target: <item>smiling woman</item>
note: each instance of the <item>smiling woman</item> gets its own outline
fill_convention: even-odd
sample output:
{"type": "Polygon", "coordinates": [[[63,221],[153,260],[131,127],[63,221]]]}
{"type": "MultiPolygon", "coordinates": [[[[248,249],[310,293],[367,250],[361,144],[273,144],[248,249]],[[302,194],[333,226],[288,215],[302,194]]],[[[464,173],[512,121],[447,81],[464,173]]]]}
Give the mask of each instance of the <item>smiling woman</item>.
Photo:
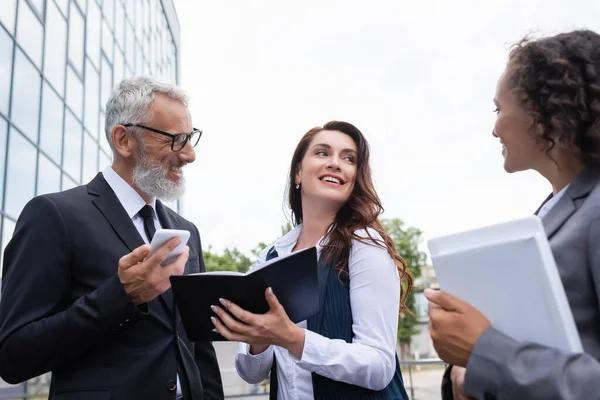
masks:
{"type": "Polygon", "coordinates": [[[395,350],[396,348],[399,304],[403,309],[413,281],[396,249],[377,219],[383,208],[373,185],[369,163],[369,146],[361,132],[350,123],[334,121],[310,130],[301,139],[292,158],[288,185],[289,205],[292,211],[295,228],[261,253],[254,268],[259,267],[264,261],[296,251],[315,246],[319,255],[319,282],[323,296],[319,314],[297,324],[292,323],[277,299],[277,294],[268,289],[265,294],[271,309],[264,315],[250,314],[224,298],[221,302],[222,307],[213,306],[215,329],[226,339],[241,342],[236,359],[236,368],[240,376],[249,383],[261,383],[270,373],[271,399],[327,399],[350,398],[373,399],[407,399],[395,350]]]}

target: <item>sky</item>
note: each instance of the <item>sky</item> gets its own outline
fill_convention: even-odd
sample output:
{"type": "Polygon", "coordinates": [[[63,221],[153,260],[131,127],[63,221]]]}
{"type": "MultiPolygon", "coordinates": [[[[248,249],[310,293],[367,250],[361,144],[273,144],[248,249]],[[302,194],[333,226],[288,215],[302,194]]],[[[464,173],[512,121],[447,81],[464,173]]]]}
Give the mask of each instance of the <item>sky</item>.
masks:
{"type": "Polygon", "coordinates": [[[278,237],[287,217],[284,194],[291,156],[302,135],[311,128],[331,120],[346,120],[361,129],[371,147],[373,179],[385,209],[382,218],[398,218],[423,232],[422,248],[433,237],[524,217],[533,213],[552,188],[535,172],[505,173],[499,140],[491,136],[495,119],[493,98],[497,80],[504,69],[510,45],[529,33],[539,36],[583,28],[600,31],[600,3],[596,0],[457,0],[373,0],[367,1],[305,0],[299,2],[267,0],[174,0],[181,27],[181,86],[189,93],[194,126],[205,131],[197,148],[197,161],[186,168],[187,192],[183,200],[183,214],[199,227],[203,248],[219,251],[232,246],[248,253],[260,242],[271,242],[278,237]]]}

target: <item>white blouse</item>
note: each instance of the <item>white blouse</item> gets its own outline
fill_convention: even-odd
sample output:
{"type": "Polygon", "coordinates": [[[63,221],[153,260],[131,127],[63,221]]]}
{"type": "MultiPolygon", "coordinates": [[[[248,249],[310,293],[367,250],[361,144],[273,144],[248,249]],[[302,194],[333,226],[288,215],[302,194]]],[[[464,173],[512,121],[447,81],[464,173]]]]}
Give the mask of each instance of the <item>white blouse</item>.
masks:
{"type": "MultiPolygon", "coordinates": [[[[248,383],[259,383],[267,377],[271,369],[274,355],[277,359],[278,399],[307,399],[314,398],[311,373],[314,372],[324,377],[374,390],[382,390],[388,385],[394,375],[400,293],[400,280],[396,266],[386,249],[375,245],[367,239],[366,244],[354,239],[349,259],[350,295],[353,323],[352,328],[354,335],[352,343],[337,339],[330,339],[306,329],[306,320],[297,325],[305,330],[305,341],[302,355],[299,359],[280,346],[270,346],[265,352],[255,355],[249,354],[249,345],[240,342],[235,363],[238,374],[248,383]]],[[[290,253],[298,240],[302,227],[300,224],[287,234],[275,242],[274,246],[280,257],[290,253]]],[[[260,253],[257,262],[251,269],[255,268],[265,261],[270,245],[260,253]]],[[[369,229],[369,233],[373,238],[383,240],[376,231],[369,229]]],[[[361,237],[368,238],[366,230],[356,232],[361,237]]],[[[320,254],[321,246],[317,243],[317,253],[320,254]]]]}

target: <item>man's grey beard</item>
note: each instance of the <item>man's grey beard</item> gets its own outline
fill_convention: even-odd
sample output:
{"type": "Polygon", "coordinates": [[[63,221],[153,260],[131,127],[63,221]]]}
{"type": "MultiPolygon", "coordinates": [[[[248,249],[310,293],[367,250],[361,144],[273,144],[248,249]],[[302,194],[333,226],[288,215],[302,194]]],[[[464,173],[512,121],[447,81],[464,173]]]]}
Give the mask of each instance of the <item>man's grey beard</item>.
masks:
{"type": "Polygon", "coordinates": [[[167,178],[169,167],[155,160],[151,159],[149,155],[142,151],[141,154],[141,162],[134,168],[132,178],[134,183],[139,190],[148,195],[164,201],[174,201],[181,197],[185,191],[185,180],[183,176],[177,183],[167,178]]]}

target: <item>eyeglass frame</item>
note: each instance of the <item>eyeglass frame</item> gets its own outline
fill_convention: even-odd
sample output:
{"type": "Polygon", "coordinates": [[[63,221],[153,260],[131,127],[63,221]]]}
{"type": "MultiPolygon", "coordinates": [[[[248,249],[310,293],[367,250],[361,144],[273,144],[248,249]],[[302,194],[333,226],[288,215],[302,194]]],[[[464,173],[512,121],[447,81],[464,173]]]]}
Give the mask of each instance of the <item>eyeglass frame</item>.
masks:
{"type": "Polygon", "coordinates": [[[183,133],[173,134],[153,128],[143,125],[135,123],[126,123],[124,124],[119,124],[125,127],[136,127],[148,130],[155,133],[170,137],[171,139],[171,150],[174,152],[179,152],[183,150],[187,144],[191,139],[193,134],[198,134],[198,138],[195,144],[192,145],[193,149],[197,145],[202,135],[203,131],[194,127],[191,133],[183,133]],[[177,150],[174,149],[175,140],[179,137],[181,137],[181,135],[185,135],[186,138],[181,147],[181,149],[177,150]]]}

